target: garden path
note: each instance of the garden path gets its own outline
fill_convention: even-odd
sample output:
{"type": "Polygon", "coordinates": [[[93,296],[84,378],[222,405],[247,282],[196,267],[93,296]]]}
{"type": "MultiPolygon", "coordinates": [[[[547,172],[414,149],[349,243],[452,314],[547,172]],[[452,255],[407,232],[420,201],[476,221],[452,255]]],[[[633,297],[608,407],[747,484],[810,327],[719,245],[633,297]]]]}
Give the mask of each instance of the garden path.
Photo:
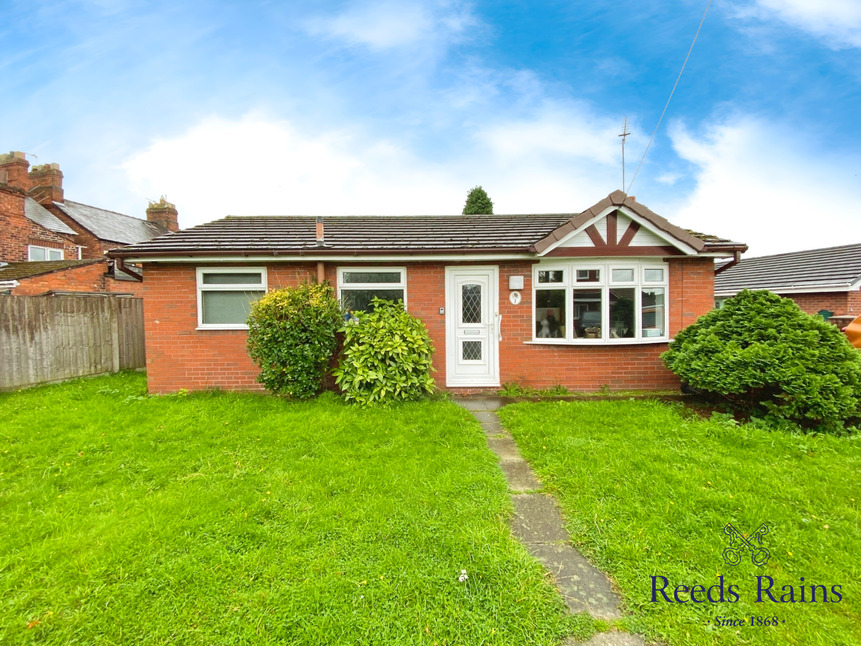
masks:
{"type": "MultiPolygon", "coordinates": [[[[527,462],[521,455],[511,435],[503,428],[495,411],[508,403],[501,397],[471,397],[454,400],[475,416],[485,432],[489,446],[499,458],[501,468],[508,482],[510,494],[515,510],[511,523],[512,532],[531,554],[552,573],[555,583],[571,612],[588,614],[599,619],[611,620],[621,618],[621,599],[613,589],[607,576],[588,562],[572,545],[554,498],[550,495],[541,491],[542,485],[527,462]]],[[[562,646],[642,646],[646,643],[640,636],[616,631],[597,634],[585,644],[568,639],[562,646]]]]}

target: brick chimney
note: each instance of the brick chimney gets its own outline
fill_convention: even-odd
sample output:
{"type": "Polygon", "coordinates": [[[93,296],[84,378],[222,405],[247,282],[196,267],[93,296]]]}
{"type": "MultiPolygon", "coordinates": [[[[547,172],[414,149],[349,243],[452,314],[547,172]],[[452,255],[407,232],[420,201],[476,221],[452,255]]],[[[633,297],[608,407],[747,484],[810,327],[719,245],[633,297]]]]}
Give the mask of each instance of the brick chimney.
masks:
{"type": "Polygon", "coordinates": [[[29,190],[31,197],[42,205],[49,205],[55,202],[63,203],[64,199],[63,182],[63,174],[58,164],[54,163],[35,166],[29,171],[29,176],[31,188],[29,190]]]}
{"type": "Polygon", "coordinates": [[[179,231],[178,220],[178,213],[174,204],[167,202],[163,195],[158,202],[151,203],[146,210],[147,221],[152,222],[161,226],[169,231],[174,232],[179,231]]]}
{"type": "Polygon", "coordinates": [[[23,152],[14,151],[7,154],[0,155],[0,180],[12,186],[28,191],[32,185],[28,174],[29,164],[23,152]]]}

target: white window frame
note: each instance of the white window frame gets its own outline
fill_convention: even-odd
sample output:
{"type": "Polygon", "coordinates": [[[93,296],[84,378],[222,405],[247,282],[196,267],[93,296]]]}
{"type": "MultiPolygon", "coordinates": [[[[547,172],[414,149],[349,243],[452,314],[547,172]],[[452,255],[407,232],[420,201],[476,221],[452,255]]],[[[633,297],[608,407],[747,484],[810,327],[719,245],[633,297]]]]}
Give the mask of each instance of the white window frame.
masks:
{"type": "Polygon", "coordinates": [[[408,305],[407,296],[407,268],[403,266],[391,267],[393,266],[376,266],[372,267],[354,266],[349,267],[338,267],[337,272],[337,296],[340,303],[343,291],[359,290],[392,289],[403,289],[403,301],[404,307],[406,310],[408,305]],[[401,277],[399,283],[353,283],[345,284],[344,279],[344,274],[352,272],[363,273],[368,273],[381,272],[390,273],[398,271],[401,277]]]}
{"type": "Polygon", "coordinates": [[[197,297],[197,309],[198,323],[197,330],[248,330],[248,323],[223,324],[225,323],[213,324],[203,322],[203,292],[223,291],[232,292],[261,291],[265,294],[268,290],[268,273],[266,267],[196,267],[197,297]],[[250,274],[260,274],[261,280],[259,284],[204,284],[203,279],[204,274],[237,274],[235,273],[250,274]]]}
{"type": "Polygon", "coordinates": [[[543,262],[533,265],[532,302],[532,343],[559,345],[630,345],[669,342],[669,267],[667,263],[644,260],[615,259],[596,259],[543,262]],[[537,292],[548,290],[565,290],[565,338],[538,338],[536,328],[538,323],[536,314],[537,292]],[[600,289],[602,294],[601,319],[601,338],[573,337],[574,316],[573,295],[575,289],[600,289]],[[634,310],[635,336],[631,338],[611,338],[610,333],[610,291],[612,287],[635,288],[634,310]],[[664,304],[663,336],[645,336],[642,327],[642,291],[651,288],[664,289],[664,304]],[[559,283],[538,283],[538,271],[563,270],[563,281],[559,283]],[[595,282],[577,281],[577,270],[599,270],[600,281],[595,282]],[[634,281],[612,281],[613,269],[633,269],[634,281]],[[661,269],[664,277],[659,281],[645,281],[646,269],[661,269]]]}
{"type": "Polygon", "coordinates": [[[34,262],[37,261],[48,261],[53,259],[47,257],[50,252],[59,252],[60,257],[53,260],[61,260],[65,259],[64,254],[64,249],[62,248],[40,246],[38,245],[28,245],[28,261],[34,262]],[[38,249],[46,252],[45,254],[46,258],[43,260],[34,260],[32,257],[32,251],[38,249]]]}

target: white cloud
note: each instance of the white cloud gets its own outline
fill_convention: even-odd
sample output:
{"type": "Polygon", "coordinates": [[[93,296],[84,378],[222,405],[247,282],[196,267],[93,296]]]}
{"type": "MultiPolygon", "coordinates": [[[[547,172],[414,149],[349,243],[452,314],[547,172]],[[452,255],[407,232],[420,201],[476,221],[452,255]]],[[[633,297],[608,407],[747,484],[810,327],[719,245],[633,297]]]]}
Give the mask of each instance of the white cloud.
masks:
{"type": "Polygon", "coordinates": [[[551,104],[545,106],[535,115],[519,120],[511,120],[486,127],[479,133],[479,137],[492,152],[505,160],[514,161],[528,159],[545,158],[549,155],[586,160],[609,166],[619,162],[618,135],[622,124],[619,120],[597,115],[581,105],[561,106],[551,104]]]}
{"type": "Polygon", "coordinates": [[[670,134],[677,155],[696,165],[696,188],[671,218],[680,225],[748,243],[751,256],[844,244],[857,238],[857,188],[861,158],[847,159],[827,150],[820,150],[811,142],[788,136],[794,129],[787,125],[745,116],[741,116],[711,128],[705,134],[695,135],[679,125],[672,127],[670,134]]]}
{"type": "Polygon", "coordinates": [[[426,44],[430,41],[449,41],[459,39],[469,29],[479,25],[469,6],[455,2],[430,2],[395,0],[365,0],[349,4],[344,11],[334,16],[318,17],[304,23],[309,34],[346,42],[351,45],[362,45],[374,50],[384,50],[407,46],[426,44]]]}
{"type": "Polygon", "coordinates": [[[419,157],[395,141],[371,138],[355,130],[347,129],[316,134],[300,131],[289,122],[260,115],[248,115],[236,121],[212,116],[177,137],[159,140],[129,158],[123,166],[139,199],[156,199],[162,194],[178,205],[181,226],[187,227],[231,214],[451,214],[460,212],[468,189],[477,184],[483,185],[493,199],[498,213],[535,212],[579,212],[617,188],[618,165],[600,148],[615,150],[616,134],[610,131],[604,143],[593,137],[585,148],[575,137],[601,122],[596,118],[577,124],[582,115],[550,109],[533,122],[498,123],[482,132],[475,142],[464,142],[463,152],[443,165],[419,157]],[[506,132],[511,133],[511,143],[504,142],[506,132]]]}
{"type": "Polygon", "coordinates": [[[822,40],[826,46],[835,49],[861,47],[861,2],[853,0],[757,0],[755,5],[736,6],[736,15],[743,18],[753,17],[761,20],[776,19],[822,40]]]}

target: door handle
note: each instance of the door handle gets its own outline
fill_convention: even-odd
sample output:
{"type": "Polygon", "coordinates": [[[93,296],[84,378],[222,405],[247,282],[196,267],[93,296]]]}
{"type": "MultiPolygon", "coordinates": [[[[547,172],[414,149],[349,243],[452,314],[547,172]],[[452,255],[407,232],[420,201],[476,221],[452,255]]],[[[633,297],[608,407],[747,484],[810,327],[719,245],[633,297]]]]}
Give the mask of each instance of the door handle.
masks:
{"type": "Polygon", "coordinates": [[[497,321],[496,320],[498,335],[498,341],[502,341],[502,329],[501,327],[502,315],[497,313],[496,317],[497,321]]]}

